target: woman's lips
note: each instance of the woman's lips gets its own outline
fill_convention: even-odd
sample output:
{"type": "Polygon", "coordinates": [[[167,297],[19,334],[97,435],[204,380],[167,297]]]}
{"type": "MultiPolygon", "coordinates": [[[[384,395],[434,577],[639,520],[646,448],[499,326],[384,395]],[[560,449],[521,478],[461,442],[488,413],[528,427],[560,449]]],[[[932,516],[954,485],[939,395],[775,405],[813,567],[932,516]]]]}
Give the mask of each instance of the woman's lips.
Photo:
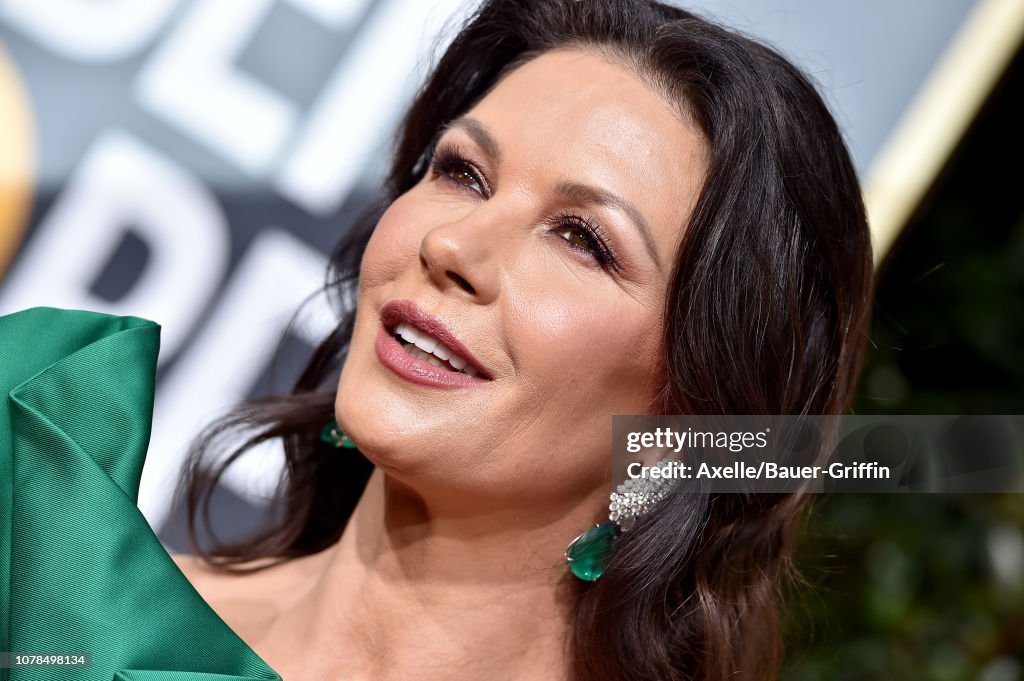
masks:
{"type": "MultiPolygon", "coordinates": [[[[434,348],[434,340],[445,346],[445,356],[456,355],[459,359],[457,366],[461,369],[470,367],[469,374],[475,373],[485,379],[493,379],[493,375],[488,368],[481,363],[444,323],[441,319],[425,312],[412,300],[404,299],[396,299],[388,302],[382,306],[380,316],[382,324],[392,336],[403,324],[422,338],[426,336],[430,338],[423,347],[428,352],[434,348]]],[[[409,336],[408,341],[416,341],[416,345],[422,345],[416,338],[409,336]]]]}
{"type": "Polygon", "coordinates": [[[382,323],[379,330],[375,345],[376,353],[381,363],[401,377],[420,385],[443,388],[457,388],[478,387],[491,381],[481,376],[474,376],[437,367],[426,361],[410,355],[382,323]]]}

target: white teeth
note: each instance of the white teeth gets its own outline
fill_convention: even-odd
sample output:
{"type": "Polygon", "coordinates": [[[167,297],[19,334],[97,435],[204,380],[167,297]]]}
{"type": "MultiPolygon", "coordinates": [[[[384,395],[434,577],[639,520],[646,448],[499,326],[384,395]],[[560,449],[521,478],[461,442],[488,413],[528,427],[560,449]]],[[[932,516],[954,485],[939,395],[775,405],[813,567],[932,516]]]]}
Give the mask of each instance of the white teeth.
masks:
{"type": "Polygon", "coordinates": [[[438,341],[430,336],[420,335],[414,343],[418,347],[427,353],[431,353],[436,348],[438,341]]]}
{"type": "Polygon", "coordinates": [[[409,325],[403,323],[398,325],[395,333],[407,341],[415,344],[419,336],[409,325]]]}
{"type": "Polygon", "coordinates": [[[466,361],[441,342],[424,332],[417,330],[405,323],[401,323],[395,328],[395,333],[410,345],[402,346],[412,355],[425,360],[435,366],[447,369],[443,362],[447,361],[456,370],[471,376],[476,376],[480,373],[466,361]]]}
{"type": "Polygon", "coordinates": [[[425,361],[438,368],[447,369],[443,364],[441,360],[434,356],[421,350],[416,346],[407,346],[407,351],[414,356],[425,361]]]}

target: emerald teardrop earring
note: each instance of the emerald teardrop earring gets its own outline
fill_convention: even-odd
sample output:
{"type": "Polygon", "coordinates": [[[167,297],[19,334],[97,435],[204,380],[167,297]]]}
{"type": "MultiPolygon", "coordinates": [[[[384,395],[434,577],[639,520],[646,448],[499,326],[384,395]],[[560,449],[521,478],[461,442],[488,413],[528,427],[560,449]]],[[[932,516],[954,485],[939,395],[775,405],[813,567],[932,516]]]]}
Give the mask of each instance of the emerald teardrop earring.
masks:
{"type": "Polygon", "coordinates": [[[611,559],[617,538],[624,532],[631,529],[639,517],[648,513],[668,495],[670,488],[668,471],[673,461],[663,460],[656,465],[666,471],[665,476],[624,481],[610,496],[609,521],[596,525],[571,541],[564,554],[570,570],[577,578],[586,581],[595,581],[604,573],[611,559]]]}
{"type": "Polygon", "coordinates": [[[610,521],[597,525],[575,538],[567,547],[564,554],[571,572],[580,579],[586,581],[595,581],[603,574],[611,558],[618,531],[616,524],[610,521]]]}
{"type": "Polygon", "coordinates": [[[340,428],[336,420],[332,418],[322,429],[320,435],[320,440],[336,448],[342,448],[355,449],[356,445],[352,441],[340,428]]]}

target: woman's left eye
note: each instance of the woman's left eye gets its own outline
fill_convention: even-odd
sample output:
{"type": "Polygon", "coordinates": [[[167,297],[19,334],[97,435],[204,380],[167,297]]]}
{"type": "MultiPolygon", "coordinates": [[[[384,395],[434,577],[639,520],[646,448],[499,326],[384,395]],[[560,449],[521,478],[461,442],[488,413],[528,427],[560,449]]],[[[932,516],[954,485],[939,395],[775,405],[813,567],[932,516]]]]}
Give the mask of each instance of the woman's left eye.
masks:
{"type": "Polygon", "coordinates": [[[583,250],[597,254],[593,245],[586,235],[582,233],[581,229],[575,226],[568,226],[556,232],[574,246],[583,250]]]}
{"type": "Polygon", "coordinates": [[[616,269],[617,261],[606,242],[600,235],[600,227],[582,218],[574,216],[561,216],[553,231],[568,242],[574,248],[591,256],[598,264],[616,269]]]}

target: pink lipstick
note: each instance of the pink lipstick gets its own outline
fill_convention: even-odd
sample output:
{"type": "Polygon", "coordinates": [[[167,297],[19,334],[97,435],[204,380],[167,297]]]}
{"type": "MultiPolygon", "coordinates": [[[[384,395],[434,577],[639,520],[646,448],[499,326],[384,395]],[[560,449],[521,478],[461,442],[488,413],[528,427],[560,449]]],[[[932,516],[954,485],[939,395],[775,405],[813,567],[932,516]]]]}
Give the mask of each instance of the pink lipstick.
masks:
{"type": "Polygon", "coordinates": [[[478,387],[493,380],[493,375],[444,324],[440,319],[426,313],[410,300],[393,300],[384,305],[381,311],[381,324],[375,346],[379,360],[396,374],[412,382],[430,387],[453,388],[478,387]],[[403,337],[396,337],[399,332],[403,337]]]}

